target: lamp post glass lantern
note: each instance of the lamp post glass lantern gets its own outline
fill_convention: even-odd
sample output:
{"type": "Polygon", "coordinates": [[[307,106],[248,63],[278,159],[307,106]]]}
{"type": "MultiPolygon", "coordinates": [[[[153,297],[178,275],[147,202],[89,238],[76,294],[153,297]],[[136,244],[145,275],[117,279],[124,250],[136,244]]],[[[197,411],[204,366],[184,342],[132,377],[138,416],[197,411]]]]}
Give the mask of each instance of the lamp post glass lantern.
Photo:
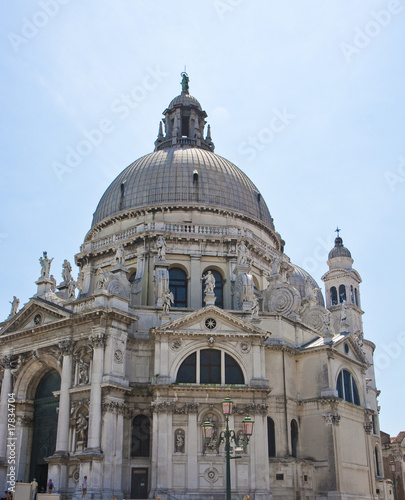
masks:
{"type": "MultiPolygon", "coordinates": [[[[243,447],[237,438],[235,431],[229,428],[229,417],[232,413],[233,406],[233,402],[230,398],[226,398],[221,402],[223,415],[225,416],[225,430],[220,433],[217,444],[217,449],[221,443],[225,443],[226,473],[226,500],[231,500],[231,489],[230,466],[230,460],[233,459],[242,458],[239,456],[230,457],[232,449],[231,444],[232,440],[236,446],[235,451],[242,451],[243,447]]],[[[246,447],[253,432],[254,421],[248,416],[246,416],[242,423],[243,446],[244,444],[246,447]]],[[[204,454],[205,452],[205,448],[210,442],[213,436],[214,428],[213,424],[208,419],[201,425],[204,444],[204,454]]]]}

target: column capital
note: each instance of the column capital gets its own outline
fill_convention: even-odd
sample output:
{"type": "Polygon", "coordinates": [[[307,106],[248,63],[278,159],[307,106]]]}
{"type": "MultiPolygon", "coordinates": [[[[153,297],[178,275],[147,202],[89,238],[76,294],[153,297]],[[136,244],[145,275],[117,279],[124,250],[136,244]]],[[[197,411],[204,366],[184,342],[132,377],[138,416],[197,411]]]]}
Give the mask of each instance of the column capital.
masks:
{"type": "Polygon", "coordinates": [[[3,368],[4,369],[9,369],[13,368],[12,354],[5,354],[0,360],[0,364],[3,368]]]}
{"type": "Polygon", "coordinates": [[[63,339],[65,340],[61,340],[58,344],[58,346],[61,351],[63,356],[67,355],[71,355],[73,353],[74,345],[73,341],[70,339],[63,339]]]}
{"type": "Polygon", "coordinates": [[[90,337],[90,341],[94,349],[95,348],[103,348],[105,345],[106,340],[106,336],[104,332],[97,331],[97,329],[93,329],[91,334],[90,337]]]}

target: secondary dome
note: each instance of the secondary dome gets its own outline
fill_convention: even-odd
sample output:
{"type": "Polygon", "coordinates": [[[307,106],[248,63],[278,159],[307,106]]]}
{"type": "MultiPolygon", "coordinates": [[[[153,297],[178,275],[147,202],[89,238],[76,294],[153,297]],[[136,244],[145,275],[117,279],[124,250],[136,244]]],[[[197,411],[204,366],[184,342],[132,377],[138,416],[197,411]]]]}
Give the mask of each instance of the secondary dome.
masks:
{"type": "Polygon", "coordinates": [[[102,197],[94,214],[92,226],[106,218],[122,211],[143,207],[184,205],[193,206],[206,206],[225,209],[258,219],[274,229],[273,221],[265,202],[254,184],[239,168],[224,158],[204,149],[190,146],[177,146],[159,150],[142,157],[127,167],[111,184],[102,197]]]}
{"type": "Polygon", "coordinates": [[[104,220],[120,212],[127,212],[133,209],[154,207],[158,206],[173,207],[185,204],[189,207],[205,207],[223,209],[259,220],[274,230],[273,221],[265,202],[256,187],[246,175],[232,163],[224,158],[215,154],[209,124],[204,138],[205,119],[207,115],[196,99],[189,94],[188,76],[183,72],[182,93],[173,99],[164,113],[165,134],[161,121],[157,139],[155,143],[155,151],[137,160],[126,168],[112,183],[101,198],[93,217],[92,227],[104,220]]]}

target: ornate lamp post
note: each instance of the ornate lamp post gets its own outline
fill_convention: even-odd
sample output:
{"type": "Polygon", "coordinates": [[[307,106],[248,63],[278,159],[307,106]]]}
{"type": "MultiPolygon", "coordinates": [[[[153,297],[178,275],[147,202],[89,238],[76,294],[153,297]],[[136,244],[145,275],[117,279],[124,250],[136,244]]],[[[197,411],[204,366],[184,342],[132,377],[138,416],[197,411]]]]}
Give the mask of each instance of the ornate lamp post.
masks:
{"type": "Polygon", "coordinates": [[[396,471],[396,466],[394,461],[390,461],[389,466],[390,464],[390,469],[392,473],[393,477],[393,484],[394,496],[395,500],[398,500],[397,493],[396,479],[395,475],[396,471]]]}
{"type": "MultiPolygon", "coordinates": [[[[238,447],[238,441],[234,430],[229,430],[229,417],[232,413],[233,401],[229,398],[225,398],[222,402],[222,411],[225,417],[226,426],[225,430],[220,433],[217,443],[218,447],[221,443],[225,443],[226,465],[226,500],[231,500],[231,488],[230,465],[230,460],[234,458],[241,458],[239,457],[231,457],[230,452],[232,451],[231,444],[232,440],[238,447]]],[[[247,445],[252,434],[254,421],[248,416],[246,416],[242,423],[243,442],[247,445]]],[[[202,424],[202,432],[205,445],[209,443],[213,436],[214,427],[210,421],[207,421],[202,424]]],[[[239,451],[241,448],[235,448],[239,451]]]]}

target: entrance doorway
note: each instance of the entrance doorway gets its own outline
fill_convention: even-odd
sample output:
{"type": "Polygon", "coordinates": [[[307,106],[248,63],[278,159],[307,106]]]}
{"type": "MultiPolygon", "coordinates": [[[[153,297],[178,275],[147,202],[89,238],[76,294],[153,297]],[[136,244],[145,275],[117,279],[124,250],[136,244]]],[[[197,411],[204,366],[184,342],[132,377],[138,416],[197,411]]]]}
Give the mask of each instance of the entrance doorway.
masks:
{"type": "Polygon", "coordinates": [[[44,459],[50,456],[55,452],[56,442],[56,435],[58,419],[56,410],[58,403],[52,392],[60,390],[60,377],[56,370],[52,370],[43,376],[36,390],[34,402],[34,415],[33,436],[31,454],[30,476],[29,482],[35,477],[38,483],[38,493],[42,490],[46,491],[48,466],[44,459]]]}
{"type": "Polygon", "coordinates": [[[146,499],[148,495],[148,468],[132,468],[131,487],[131,499],[146,499]]]}

